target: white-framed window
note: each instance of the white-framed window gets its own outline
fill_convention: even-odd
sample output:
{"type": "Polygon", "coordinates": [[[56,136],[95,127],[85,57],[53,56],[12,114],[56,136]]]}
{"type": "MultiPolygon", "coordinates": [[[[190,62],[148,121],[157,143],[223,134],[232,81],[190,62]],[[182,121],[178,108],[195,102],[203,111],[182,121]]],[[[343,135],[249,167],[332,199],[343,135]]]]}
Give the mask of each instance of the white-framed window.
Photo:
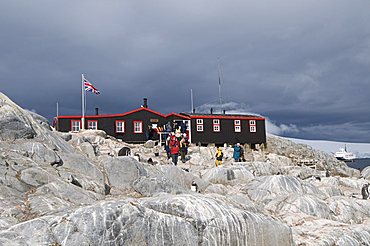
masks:
{"type": "Polygon", "coordinates": [[[79,132],[81,128],[81,121],[79,120],[71,120],[71,131],[74,132],[79,132]]]}
{"type": "Polygon", "coordinates": [[[133,121],[134,133],[143,133],[143,122],[141,121],[133,121]]]}
{"type": "Polygon", "coordinates": [[[88,129],[95,130],[99,129],[97,128],[98,122],[97,120],[88,120],[88,129]]]}
{"type": "Polygon", "coordinates": [[[250,132],[252,133],[256,132],[256,121],[254,120],[249,120],[249,124],[250,132]]]}
{"type": "Polygon", "coordinates": [[[116,119],[115,124],[116,133],[124,133],[125,131],[125,121],[121,120],[117,120],[116,119]]]}
{"type": "Polygon", "coordinates": [[[213,131],[216,132],[220,132],[220,120],[218,119],[214,119],[213,122],[213,131]]]}
{"type": "Polygon", "coordinates": [[[234,132],[241,132],[241,120],[234,120],[234,132]]]}
{"type": "Polygon", "coordinates": [[[204,130],[203,119],[196,119],[196,128],[197,132],[203,132],[204,130]]]}
{"type": "Polygon", "coordinates": [[[254,125],[250,125],[250,132],[254,133],[255,131],[256,133],[256,126],[254,125]]]}
{"type": "Polygon", "coordinates": [[[197,128],[197,132],[203,132],[204,128],[203,130],[203,125],[198,125],[196,126],[197,128]]]}

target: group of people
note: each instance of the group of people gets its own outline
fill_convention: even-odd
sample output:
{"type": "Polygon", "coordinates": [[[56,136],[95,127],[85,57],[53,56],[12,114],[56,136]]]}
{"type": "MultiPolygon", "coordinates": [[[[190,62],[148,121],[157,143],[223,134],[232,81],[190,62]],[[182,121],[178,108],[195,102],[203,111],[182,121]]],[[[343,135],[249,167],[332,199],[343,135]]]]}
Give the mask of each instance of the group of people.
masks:
{"type": "MultiPolygon", "coordinates": [[[[244,150],[240,143],[236,143],[233,148],[234,150],[233,154],[233,158],[235,161],[236,162],[240,162],[245,161],[244,156],[244,150]]],[[[217,167],[222,165],[223,155],[222,149],[219,147],[218,146],[216,153],[215,157],[216,157],[215,163],[216,167],[217,167]]]]}
{"type": "Polygon", "coordinates": [[[175,133],[171,132],[167,138],[165,142],[165,148],[167,155],[168,159],[172,158],[172,162],[176,167],[178,160],[178,156],[180,155],[181,156],[181,160],[184,164],[186,161],[186,156],[188,152],[189,141],[188,140],[185,133],[181,133],[178,129],[175,133]]]}
{"type": "MultiPolygon", "coordinates": [[[[166,139],[165,143],[164,148],[167,154],[168,159],[172,158],[172,163],[176,166],[178,162],[179,155],[181,156],[181,160],[184,164],[186,161],[186,156],[188,153],[189,142],[186,136],[186,134],[182,134],[178,129],[175,133],[171,132],[166,139]]],[[[240,143],[234,144],[233,158],[235,162],[240,162],[245,161],[244,156],[244,150],[240,143]]],[[[221,166],[223,159],[223,155],[222,148],[218,147],[216,153],[215,157],[216,157],[215,163],[216,167],[221,166]]]]}

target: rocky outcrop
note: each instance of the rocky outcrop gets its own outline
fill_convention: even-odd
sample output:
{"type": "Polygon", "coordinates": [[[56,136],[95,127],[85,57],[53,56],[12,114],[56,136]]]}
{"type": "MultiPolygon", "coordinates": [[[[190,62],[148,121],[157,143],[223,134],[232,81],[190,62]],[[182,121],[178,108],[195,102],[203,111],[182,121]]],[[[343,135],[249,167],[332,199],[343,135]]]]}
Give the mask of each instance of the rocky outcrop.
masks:
{"type": "Polygon", "coordinates": [[[56,217],[47,216],[14,226],[5,231],[0,232],[0,243],[5,244],[18,243],[16,244],[45,245],[61,244],[66,245],[80,245],[84,243],[88,245],[293,245],[292,235],[289,227],[280,222],[263,215],[236,208],[216,199],[203,196],[182,195],[180,196],[166,196],[137,200],[101,202],[95,205],[81,208],[56,217]]]}
{"type": "Polygon", "coordinates": [[[360,173],[322,152],[273,136],[268,136],[267,150],[253,151],[245,148],[245,162],[234,163],[232,147],[223,147],[224,158],[222,167],[215,167],[214,160],[215,146],[204,147],[194,146],[189,147],[189,157],[186,162],[173,166],[163,150],[153,140],[143,145],[130,145],[108,136],[101,130],[88,130],[77,133],[60,133],[52,131],[45,118],[22,109],[12,102],[4,94],[0,95],[0,245],[335,245],[367,245],[370,240],[370,207],[367,200],[362,199],[361,188],[369,179],[370,169],[366,168],[360,173]],[[192,185],[198,186],[197,193],[191,190],[192,185]],[[316,164],[308,167],[303,163],[316,164]],[[327,169],[331,175],[326,177],[327,169]]]}
{"type": "Polygon", "coordinates": [[[309,146],[304,144],[298,144],[288,140],[271,135],[267,136],[267,150],[278,155],[288,157],[291,159],[293,163],[297,164],[303,161],[311,161],[316,163],[317,169],[324,171],[328,170],[331,174],[347,177],[360,177],[360,173],[357,169],[349,168],[343,161],[338,161],[335,157],[324,152],[312,149],[313,148],[309,146]]]}

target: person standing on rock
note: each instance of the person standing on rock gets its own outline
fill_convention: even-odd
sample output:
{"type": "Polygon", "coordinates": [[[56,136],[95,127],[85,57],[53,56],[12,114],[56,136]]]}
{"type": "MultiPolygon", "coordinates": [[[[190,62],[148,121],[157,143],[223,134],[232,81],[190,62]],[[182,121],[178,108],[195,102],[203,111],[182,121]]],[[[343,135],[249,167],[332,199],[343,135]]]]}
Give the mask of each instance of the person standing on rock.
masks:
{"type": "Polygon", "coordinates": [[[183,134],[181,139],[180,142],[180,148],[181,160],[184,164],[186,161],[186,157],[188,145],[188,142],[186,138],[186,134],[183,134]]]}
{"type": "Polygon", "coordinates": [[[238,144],[234,145],[234,150],[233,157],[235,161],[236,162],[240,162],[241,154],[241,148],[240,143],[236,143],[238,144]]]}
{"type": "Polygon", "coordinates": [[[168,160],[169,159],[171,158],[170,143],[172,134],[170,132],[168,136],[166,139],[164,147],[164,148],[166,152],[168,160]]]}
{"type": "Polygon", "coordinates": [[[216,153],[215,158],[216,156],[216,160],[215,163],[216,167],[220,166],[222,165],[223,153],[221,148],[219,147],[218,146],[216,153]]]}
{"type": "Polygon", "coordinates": [[[179,151],[179,142],[174,134],[172,137],[171,135],[170,146],[170,151],[172,159],[172,161],[175,166],[177,166],[178,157],[179,151]]]}
{"type": "Polygon", "coordinates": [[[244,150],[243,146],[240,146],[240,161],[245,162],[246,161],[244,157],[244,150]]]}

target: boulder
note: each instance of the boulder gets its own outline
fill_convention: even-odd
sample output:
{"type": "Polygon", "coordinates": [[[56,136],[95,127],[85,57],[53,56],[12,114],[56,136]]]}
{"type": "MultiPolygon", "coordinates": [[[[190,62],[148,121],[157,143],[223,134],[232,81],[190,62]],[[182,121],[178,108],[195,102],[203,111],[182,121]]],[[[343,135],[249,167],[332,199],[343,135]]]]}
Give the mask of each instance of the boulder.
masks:
{"type": "Polygon", "coordinates": [[[365,168],[361,171],[361,177],[362,177],[370,181],[370,166],[369,166],[365,168]]]}
{"type": "Polygon", "coordinates": [[[228,188],[225,186],[221,184],[211,184],[213,185],[209,185],[205,190],[204,193],[214,193],[225,196],[228,194],[228,188]]]}
{"type": "Polygon", "coordinates": [[[369,201],[352,198],[348,197],[338,196],[334,196],[327,200],[329,207],[333,212],[335,216],[335,220],[345,223],[352,224],[359,224],[370,218],[370,205],[369,201]]]}
{"type": "Polygon", "coordinates": [[[207,170],[203,172],[202,177],[202,179],[208,182],[216,184],[224,184],[224,185],[233,183],[244,184],[250,182],[254,177],[253,175],[246,167],[242,166],[223,166],[221,167],[215,167],[207,170]]]}
{"type": "Polygon", "coordinates": [[[325,197],[323,193],[317,188],[311,184],[307,182],[301,180],[295,177],[279,175],[270,176],[258,177],[248,184],[242,187],[241,191],[247,194],[253,201],[265,203],[265,204],[279,197],[284,197],[291,194],[312,194],[325,197]]]}
{"type": "Polygon", "coordinates": [[[270,202],[266,205],[265,209],[272,213],[274,215],[279,217],[283,217],[287,214],[297,214],[302,213],[308,215],[313,216],[324,219],[333,219],[334,217],[333,213],[325,201],[322,200],[311,194],[294,194],[294,193],[286,196],[282,196],[278,197],[270,202]]]}
{"type": "Polygon", "coordinates": [[[144,147],[147,148],[154,148],[154,147],[156,143],[156,142],[152,140],[148,140],[148,141],[144,143],[144,147]]]}
{"type": "Polygon", "coordinates": [[[108,185],[113,189],[117,189],[121,191],[131,189],[133,185],[134,181],[138,180],[140,177],[149,175],[143,164],[139,162],[135,159],[131,157],[121,156],[116,158],[110,157],[102,158],[101,163],[107,175],[108,181],[108,185]]]}

